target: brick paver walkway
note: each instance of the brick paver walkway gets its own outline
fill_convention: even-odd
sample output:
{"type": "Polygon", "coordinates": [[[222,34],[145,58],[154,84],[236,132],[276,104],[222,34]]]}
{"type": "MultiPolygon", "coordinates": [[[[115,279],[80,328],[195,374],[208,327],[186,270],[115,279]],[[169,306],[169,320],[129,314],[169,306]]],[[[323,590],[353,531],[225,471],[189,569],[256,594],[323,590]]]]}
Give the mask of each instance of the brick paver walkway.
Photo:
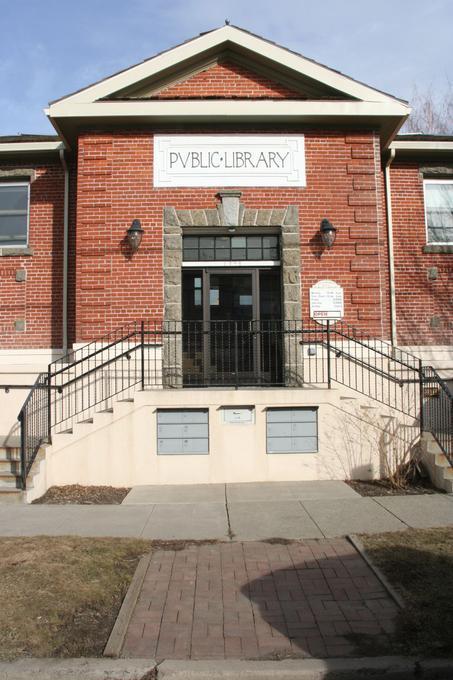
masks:
{"type": "Polygon", "coordinates": [[[285,544],[255,542],[190,545],[179,551],[157,551],[153,554],[136,607],[129,625],[123,649],[123,656],[152,657],[157,659],[268,658],[291,656],[345,656],[354,653],[354,646],[347,636],[354,633],[376,636],[376,643],[392,631],[396,606],[373,573],[346,539],[292,542],[285,544]]]}

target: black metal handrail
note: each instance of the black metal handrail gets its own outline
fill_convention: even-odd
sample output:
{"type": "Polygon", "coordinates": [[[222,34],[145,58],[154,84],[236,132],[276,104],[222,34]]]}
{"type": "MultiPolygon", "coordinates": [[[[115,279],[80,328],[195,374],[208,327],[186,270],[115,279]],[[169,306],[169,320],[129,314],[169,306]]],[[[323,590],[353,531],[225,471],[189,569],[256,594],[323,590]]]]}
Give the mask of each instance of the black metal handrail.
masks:
{"type": "Polygon", "coordinates": [[[49,414],[50,394],[48,376],[46,373],[40,373],[37,378],[34,385],[22,407],[18,416],[20,427],[20,472],[21,486],[25,491],[27,477],[32,465],[41,446],[50,441],[50,425],[49,414]]]}
{"type": "Polygon", "coordinates": [[[435,369],[430,366],[422,367],[423,399],[422,424],[422,430],[426,432],[430,432],[439,445],[451,465],[453,465],[453,394],[446,383],[439,375],[435,369]]]}
{"type": "Polygon", "coordinates": [[[425,429],[429,427],[453,464],[451,446],[451,393],[432,368],[423,366],[418,358],[384,341],[370,336],[344,322],[331,322],[267,320],[228,321],[145,321],[129,323],[51,363],[47,374],[40,374],[19,415],[21,426],[21,473],[23,486],[39,447],[54,433],[72,430],[74,423],[90,419],[96,411],[111,408],[114,399],[130,396],[137,389],[157,388],[250,387],[302,387],[308,384],[330,387],[336,382],[422,421],[425,429]],[[427,386],[435,384],[443,397],[437,402],[426,403],[427,386]]]}

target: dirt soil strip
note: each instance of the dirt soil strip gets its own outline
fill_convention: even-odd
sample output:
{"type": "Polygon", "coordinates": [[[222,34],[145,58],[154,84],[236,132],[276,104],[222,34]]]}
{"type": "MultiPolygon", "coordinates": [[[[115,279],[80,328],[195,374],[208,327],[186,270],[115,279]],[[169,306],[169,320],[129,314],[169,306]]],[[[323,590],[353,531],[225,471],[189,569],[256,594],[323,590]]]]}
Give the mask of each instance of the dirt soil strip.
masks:
{"type": "Polygon", "coordinates": [[[120,505],[131,489],[125,487],[97,486],[67,485],[65,486],[54,486],[49,488],[43,496],[32,501],[32,504],[70,504],[93,505],[120,505]]]}

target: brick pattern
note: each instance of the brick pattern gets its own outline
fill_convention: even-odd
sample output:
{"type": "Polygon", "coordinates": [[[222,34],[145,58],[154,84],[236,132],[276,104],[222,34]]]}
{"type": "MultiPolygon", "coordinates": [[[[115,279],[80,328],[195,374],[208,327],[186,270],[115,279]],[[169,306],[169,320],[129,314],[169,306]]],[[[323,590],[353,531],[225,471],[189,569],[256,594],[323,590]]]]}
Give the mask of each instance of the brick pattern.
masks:
{"type": "Polygon", "coordinates": [[[334,657],[354,654],[354,645],[348,636],[364,634],[374,637],[376,644],[384,641],[393,630],[396,607],[374,574],[346,539],[296,542],[283,545],[257,542],[208,545],[191,545],[180,551],[156,551],[153,555],[126,636],[122,654],[129,657],[152,657],[158,659],[265,659],[289,656],[302,657],[334,657]]]}
{"type": "Polygon", "coordinates": [[[1,163],[2,180],[6,181],[5,177],[10,169],[17,175],[21,167],[29,169],[32,165],[34,173],[30,186],[29,244],[33,254],[0,257],[0,347],[4,349],[32,348],[62,348],[62,285],[64,174],[59,161],[31,164],[29,160],[22,163],[1,163]],[[16,280],[16,273],[19,269],[24,271],[21,282],[16,280]],[[22,330],[16,330],[15,321],[24,321],[25,325],[17,324],[22,330]]]}
{"type": "Polygon", "coordinates": [[[388,267],[387,248],[385,233],[385,217],[381,206],[382,198],[379,138],[373,133],[349,133],[342,135],[326,132],[323,137],[315,139],[307,138],[306,150],[307,174],[307,186],[300,203],[301,227],[303,305],[303,316],[309,316],[308,288],[320,279],[329,278],[343,286],[345,291],[345,320],[376,337],[388,337],[389,331],[388,302],[388,284],[385,273],[388,267]],[[320,239],[315,230],[316,222],[326,216],[338,229],[335,245],[329,252],[322,249],[320,239]]]}
{"type": "MultiPolygon", "coordinates": [[[[395,160],[390,170],[392,198],[397,328],[397,340],[399,345],[451,345],[453,336],[453,304],[452,300],[453,280],[453,256],[449,254],[430,254],[422,252],[426,242],[426,237],[423,186],[423,178],[419,170],[419,164],[415,162],[404,162],[395,160]],[[438,267],[438,279],[428,280],[428,270],[432,267],[438,267]]],[[[423,166],[428,163],[424,159],[423,166]]]]}
{"type": "Polygon", "coordinates": [[[283,99],[306,99],[302,94],[280,84],[233,62],[223,61],[179,82],[162,89],[156,96],[160,99],[172,98],[187,99],[210,98],[283,99]]]}
{"type": "MultiPolygon", "coordinates": [[[[123,132],[85,132],[79,139],[76,253],[76,341],[88,341],[131,320],[142,318],[161,318],[163,314],[163,238],[162,229],[165,207],[172,206],[181,218],[185,211],[209,211],[217,215],[218,192],[224,188],[153,188],[153,135],[151,131],[127,131],[123,132]],[[124,238],[133,218],[139,218],[145,231],[140,250],[130,259],[124,251],[124,238]]],[[[293,133],[304,133],[306,144],[307,186],[303,188],[241,188],[241,201],[245,207],[244,224],[262,211],[286,209],[288,205],[295,205],[299,212],[301,255],[301,281],[302,315],[309,316],[309,288],[319,279],[332,278],[345,288],[345,316],[347,321],[374,335],[388,337],[388,293],[385,279],[378,270],[387,268],[383,218],[380,202],[377,154],[379,141],[373,133],[353,134],[329,130],[292,129],[293,133]],[[319,236],[319,226],[323,217],[328,217],[339,229],[335,246],[329,252],[323,248],[319,236]],[[354,297],[359,288],[362,295],[354,297]]],[[[267,129],[255,132],[271,133],[276,131],[267,129]]]]}

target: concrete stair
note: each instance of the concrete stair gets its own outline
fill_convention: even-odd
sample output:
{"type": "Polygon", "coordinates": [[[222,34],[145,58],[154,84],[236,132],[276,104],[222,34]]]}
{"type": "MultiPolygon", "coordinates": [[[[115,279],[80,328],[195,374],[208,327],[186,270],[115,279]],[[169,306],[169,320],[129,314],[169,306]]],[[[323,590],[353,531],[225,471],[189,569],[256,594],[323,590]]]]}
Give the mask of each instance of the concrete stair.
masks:
{"type": "Polygon", "coordinates": [[[434,438],[430,433],[424,432],[421,440],[422,448],[422,460],[428,470],[432,482],[436,487],[449,493],[453,493],[453,468],[447,458],[434,438]]]}
{"type": "Polygon", "coordinates": [[[0,503],[18,503],[23,501],[23,491],[21,490],[20,469],[20,442],[18,437],[0,437],[0,503]]]}

